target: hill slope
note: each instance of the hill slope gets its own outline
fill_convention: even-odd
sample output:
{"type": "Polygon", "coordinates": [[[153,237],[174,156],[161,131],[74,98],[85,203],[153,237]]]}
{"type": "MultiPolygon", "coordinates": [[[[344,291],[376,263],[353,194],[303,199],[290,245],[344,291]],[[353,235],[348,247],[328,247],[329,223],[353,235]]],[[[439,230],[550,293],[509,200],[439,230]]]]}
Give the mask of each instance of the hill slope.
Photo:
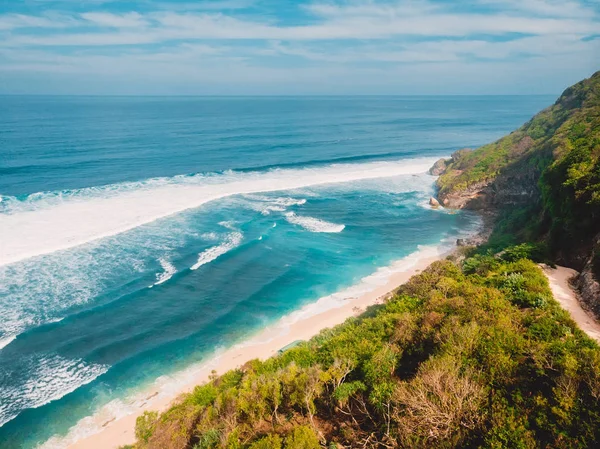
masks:
{"type": "Polygon", "coordinates": [[[414,277],[384,306],[319,335],[310,341],[266,362],[255,361],[197,388],[162,415],[148,412],[138,419],[136,448],[182,449],[189,448],[307,449],[352,447],[411,448],[537,448],[594,447],[600,436],[600,348],[581,331],[552,297],[545,277],[536,265],[528,260],[502,261],[486,255],[465,260],[462,270],[451,261],[437,262],[420,275],[414,277]]]}
{"type": "Polygon", "coordinates": [[[595,280],[600,278],[600,71],[590,77],[565,90],[556,103],[538,114],[519,129],[497,141],[473,151],[462,151],[455,153],[438,180],[439,196],[442,203],[448,207],[490,210],[501,213],[490,243],[495,250],[507,244],[528,241],[545,243],[549,259],[583,271],[579,284],[590,306],[600,315],[600,287],[595,280]]]}

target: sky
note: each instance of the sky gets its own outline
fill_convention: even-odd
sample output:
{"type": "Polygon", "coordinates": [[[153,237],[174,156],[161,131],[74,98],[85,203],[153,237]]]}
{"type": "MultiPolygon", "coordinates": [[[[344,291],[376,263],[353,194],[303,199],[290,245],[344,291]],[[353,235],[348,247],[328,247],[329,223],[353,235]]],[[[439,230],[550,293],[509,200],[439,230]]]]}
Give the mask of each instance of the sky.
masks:
{"type": "Polygon", "coordinates": [[[307,0],[0,0],[0,94],[185,95],[369,95],[558,94],[565,88],[600,69],[600,0],[307,0]]]}

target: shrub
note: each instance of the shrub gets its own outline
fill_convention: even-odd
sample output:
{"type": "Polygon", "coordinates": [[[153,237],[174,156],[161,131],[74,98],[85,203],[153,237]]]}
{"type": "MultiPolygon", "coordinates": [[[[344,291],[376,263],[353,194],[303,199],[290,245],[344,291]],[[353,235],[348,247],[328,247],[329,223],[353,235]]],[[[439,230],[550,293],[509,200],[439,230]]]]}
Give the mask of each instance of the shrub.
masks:
{"type": "Polygon", "coordinates": [[[218,430],[214,429],[210,429],[200,435],[199,440],[194,446],[194,449],[210,449],[214,448],[219,447],[220,438],[220,434],[218,430]]]}
{"type": "Polygon", "coordinates": [[[148,443],[154,432],[158,421],[158,413],[155,411],[146,411],[136,419],[135,431],[135,435],[137,440],[143,443],[148,443]]]}
{"type": "Polygon", "coordinates": [[[287,436],[285,443],[285,449],[320,449],[320,446],[318,438],[314,431],[308,426],[300,426],[295,428],[291,434],[287,436]]]}
{"type": "Polygon", "coordinates": [[[282,442],[281,437],[277,434],[270,434],[255,442],[250,445],[250,449],[281,449],[282,442]]]}
{"type": "Polygon", "coordinates": [[[394,392],[394,399],[397,405],[396,420],[402,441],[409,447],[433,447],[448,443],[453,447],[459,444],[467,433],[479,427],[483,419],[480,409],[485,396],[485,389],[467,372],[461,374],[455,360],[451,358],[440,358],[424,364],[412,381],[399,383],[394,392]]]}
{"type": "Polygon", "coordinates": [[[530,259],[536,262],[543,262],[548,260],[548,251],[546,246],[541,243],[522,243],[522,244],[511,246],[505,249],[502,254],[501,258],[508,262],[515,262],[521,259],[530,259]]]}
{"type": "Polygon", "coordinates": [[[474,256],[467,259],[463,262],[463,271],[467,274],[476,274],[484,276],[488,273],[496,268],[500,264],[493,256],[488,254],[484,255],[478,254],[474,256]]]}

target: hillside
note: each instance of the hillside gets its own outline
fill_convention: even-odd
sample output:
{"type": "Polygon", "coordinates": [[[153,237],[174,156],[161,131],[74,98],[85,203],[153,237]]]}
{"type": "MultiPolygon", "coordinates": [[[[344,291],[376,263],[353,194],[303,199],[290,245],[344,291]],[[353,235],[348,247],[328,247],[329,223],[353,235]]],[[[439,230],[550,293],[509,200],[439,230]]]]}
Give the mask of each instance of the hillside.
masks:
{"type": "Polygon", "coordinates": [[[135,448],[279,448],[294,449],[358,447],[413,448],[476,448],[592,447],[600,438],[600,348],[581,331],[553,299],[544,276],[535,264],[526,260],[499,259],[489,256],[474,256],[459,266],[449,261],[437,262],[398,290],[397,294],[384,306],[319,335],[312,340],[265,362],[253,361],[238,370],[231,371],[194,390],[162,415],[147,412],[137,420],[135,448]]]}
{"type": "Polygon", "coordinates": [[[600,71],[567,89],[553,105],[539,113],[519,129],[495,142],[472,151],[464,150],[455,153],[450,161],[446,162],[438,183],[440,201],[448,207],[491,211],[500,215],[489,244],[494,251],[508,244],[532,241],[541,244],[548,259],[584,271],[579,282],[587,302],[596,313],[600,315],[600,287],[595,280],[600,278],[600,71]]]}

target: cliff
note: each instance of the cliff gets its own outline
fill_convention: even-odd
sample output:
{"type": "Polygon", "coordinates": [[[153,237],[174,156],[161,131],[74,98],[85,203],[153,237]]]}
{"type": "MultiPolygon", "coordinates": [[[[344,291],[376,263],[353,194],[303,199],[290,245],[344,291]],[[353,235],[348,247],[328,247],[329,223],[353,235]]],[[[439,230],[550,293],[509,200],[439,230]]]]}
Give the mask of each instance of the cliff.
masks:
{"type": "Polygon", "coordinates": [[[492,242],[513,243],[532,241],[546,245],[550,259],[583,272],[577,283],[592,308],[600,312],[600,296],[596,279],[600,278],[600,270],[594,269],[595,237],[600,231],[600,72],[596,72],[593,76],[566,89],[554,104],[536,115],[519,129],[493,143],[481,147],[473,151],[458,151],[448,160],[437,182],[439,200],[445,207],[493,212],[501,216],[491,237],[492,242]]]}
{"type": "Polygon", "coordinates": [[[575,163],[581,163],[585,159],[597,168],[598,156],[600,89],[600,72],[596,72],[593,76],[567,89],[552,106],[540,112],[519,129],[493,143],[481,147],[474,151],[462,150],[453,154],[438,182],[440,200],[450,207],[479,209],[502,206],[508,204],[530,204],[532,200],[541,200],[540,180],[542,173],[554,165],[554,169],[566,160],[572,152],[582,152],[584,146],[596,148],[586,148],[575,163]]]}

